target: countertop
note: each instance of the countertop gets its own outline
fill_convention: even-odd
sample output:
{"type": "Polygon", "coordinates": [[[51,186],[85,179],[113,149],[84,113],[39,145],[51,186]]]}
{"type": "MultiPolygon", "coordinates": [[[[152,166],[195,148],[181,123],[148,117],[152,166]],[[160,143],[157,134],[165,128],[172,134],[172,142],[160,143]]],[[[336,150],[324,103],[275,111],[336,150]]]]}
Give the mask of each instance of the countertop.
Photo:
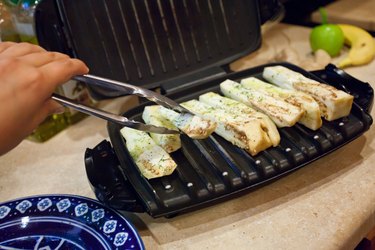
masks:
{"type": "MultiPolygon", "coordinates": [[[[363,135],[351,143],[323,158],[259,189],[228,201],[170,219],[162,218],[154,219],[146,214],[125,214],[138,230],[147,249],[241,249],[353,249],[375,224],[375,152],[375,134],[372,128],[363,135]]],[[[108,138],[105,122],[96,118],[89,117],[58,134],[47,142],[40,144],[25,140],[17,148],[0,158],[0,202],[30,195],[62,193],[80,195],[95,198],[87,180],[83,159],[84,152],[87,147],[94,147],[101,141],[108,138]]],[[[262,48],[257,52],[230,65],[234,71],[275,60],[275,56],[293,50],[298,57],[290,61],[303,64],[308,67],[305,62],[311,59],[310,49],[307,41],[309,28],[279,24],[264,31],[262,48]]],[[[115,112],[122,112],[136,104],[135,97],[122,97],[114,100],[101,102],[100,107],[115,112]]],[[[375,83],[375,61],[368,65],[346,69],[347,72],[361,80],[375,83]]],[[[311,69],[316,68],[316,64],[312,64],[311,69]]],[[[370,113],[375,116],[374,110],[370,113]]]]}
{"type": "MultiPolygon", "coordinates": [[[[373,12],[375,8],[375,1],[371,0],[363,0],[359,1],[355,0],[339,0],[341,1],[336,1],[330,4],[325,7],[328,17],[328,22],[333,23],[343,23],[355,25],[363,28],[370,31],[375,31],[375,16],[373,12]]],[[[321,16],[318,10],[311,14],[311,20],[317,23],[321,23],[321,16]]]]}

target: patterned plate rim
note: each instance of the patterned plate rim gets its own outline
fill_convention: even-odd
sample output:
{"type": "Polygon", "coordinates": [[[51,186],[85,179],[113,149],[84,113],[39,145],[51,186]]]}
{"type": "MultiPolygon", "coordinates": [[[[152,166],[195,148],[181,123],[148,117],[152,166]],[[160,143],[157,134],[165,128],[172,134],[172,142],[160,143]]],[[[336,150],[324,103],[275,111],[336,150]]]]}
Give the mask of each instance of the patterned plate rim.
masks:
{"type": "MultiPolygon", "coordinates": [[[[61,200],[68,199],[76,199],[77,201],[81,201],[81,203],[87,202],[97,206],[105,211],[109,213],[117,216],[122,222],[126,224],[133,234],[136,239],[136,241],[141,250],[145,250],[144,244],[138,232],[134,226],[120,213],[112,208],[108,207],[96,200],[88,197],[78,195],[70,194],[43,194],[39,195],[32,195],[13,199],[2,202],[0,202],[0,209],[6,206],[9,208],[9,204],[16,203],[21,203],[24,201],[28,201],[34,199],[36,200],[39,199],[39,201],[47,198],[52,199],[57,199],[61,200]]],[[[7,222],[7,212],[4,217],[0,210],[0,226],[7,222]],[[2,219],[6,219],[3,222],[2,219]]],[[[63,213],[62,216],[58,216],[64,218],[63,213]]],[[[21,214],[23,213],[19,210],[18,210],[21,214]]]]}

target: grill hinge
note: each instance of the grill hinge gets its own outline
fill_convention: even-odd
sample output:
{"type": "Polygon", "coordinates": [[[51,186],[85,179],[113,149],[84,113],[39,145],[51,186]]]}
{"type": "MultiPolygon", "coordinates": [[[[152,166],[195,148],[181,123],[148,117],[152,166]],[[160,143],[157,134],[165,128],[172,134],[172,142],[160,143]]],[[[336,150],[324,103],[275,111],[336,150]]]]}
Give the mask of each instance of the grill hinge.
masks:
{"type": "Polygon", "coordinates": [[[169,94],[171,93],[183,91],[185,88],[194,86],[195,85],[199,85],[203,82],[216,78],[220,76],[226,75],[228,73],[221,67],[220,68],[219,66],[210,68],[197,72],[195,72],[185,76],[180,76],[176,78],[171,79],[164,82],[160,85],[160,92],[163,94],[169,94]]]}

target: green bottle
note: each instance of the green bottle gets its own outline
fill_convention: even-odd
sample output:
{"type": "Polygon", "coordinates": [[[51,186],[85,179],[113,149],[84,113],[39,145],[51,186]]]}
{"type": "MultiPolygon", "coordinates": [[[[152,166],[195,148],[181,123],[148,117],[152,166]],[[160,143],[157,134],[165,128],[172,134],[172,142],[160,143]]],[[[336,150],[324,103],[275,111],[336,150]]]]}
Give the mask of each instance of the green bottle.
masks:
{"type": "MultiPolygon", "coordinates": [[[[36,6],[40,0],[7,0],[9,5],[12,10],[13,21],[21,42],[27,42],[35,44],[38,44],[35,32],[34,25],[34,14],[36,6]]],[[[54,114],[46,118],[32,133],[28,138],[33,141],[39,142],[43,142],[49,139],[67,127],[68,125],[64,114],[54,114]]]]}
{"type": "MultiPolygon", "coordinates": [[[[74,100],[80,103],[88,105],[93,105],[94,103],[91,97],[90,96],[85,84],[81,82],[74,80],[70,80],[62,85],[57,89],[57,93],[58,93],[66,97],[74,100]]],[[[70,108],[66,108],[66,110],[64,113],[65,118],[67,123],[70,124],[74,124],[86,117],[87,117],[87,115],[70,108]]]]}
{"type": "Polygon", "coordinates": [[[20,41],[25,42],[29,42],[37,45],[37,40],[35,35],[34,26],[34,14],[36,6],[40,0],[5,0],[5,1],[11,9],[13,21],[16,30],[20,38],[20,41]]]}
{"type": "Polygon", "coordinates": [[[8,41],[17,42],[21,41],[16,30],[12,19],[12,15],[10,7],[2,1],[0,1],[0,35],[1,41],[8,41]]]}
{"type": "MultiPolygon", "coordinates": [[[[38,43],[35,33],[34,20],[34,15],[35,9],[40,0],[3,0],[11,11],[13,23],[21,42],[27,42],[35,44],[39,44],[38,43]]],[[[45,121],[36,128],[28,138],[33,141],[43,142],[49,139],[70,125],[82,120],[86,115],[66,107],[66,111],[62,114],[55,114],[47,117],[45,121]]],[[[56,91],[58,93],[62,95],[88,105],[92,105],[93,101],[89,95],[88,91],[85,85],[77,81],[71,80],[60,86],[56,91]]]]}

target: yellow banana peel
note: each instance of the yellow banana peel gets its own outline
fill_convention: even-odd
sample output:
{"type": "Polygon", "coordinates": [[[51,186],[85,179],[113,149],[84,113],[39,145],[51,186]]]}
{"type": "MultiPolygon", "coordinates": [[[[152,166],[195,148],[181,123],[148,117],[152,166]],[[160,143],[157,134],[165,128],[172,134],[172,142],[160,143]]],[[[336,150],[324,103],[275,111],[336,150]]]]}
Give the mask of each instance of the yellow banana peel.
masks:
{"type": "Polygon", "coordinates": [[[347,24],[337,24],[342,30],[344,34],[345,40],[345,44],[351,47],[350,48],[348,56],[338,63],[338,67],[342,68],[350,66],[354,66],[366,64],[370,62],[374,59],[375,55],[375,41],[373,37],[365,30],[359,27],[347,24]]]}

